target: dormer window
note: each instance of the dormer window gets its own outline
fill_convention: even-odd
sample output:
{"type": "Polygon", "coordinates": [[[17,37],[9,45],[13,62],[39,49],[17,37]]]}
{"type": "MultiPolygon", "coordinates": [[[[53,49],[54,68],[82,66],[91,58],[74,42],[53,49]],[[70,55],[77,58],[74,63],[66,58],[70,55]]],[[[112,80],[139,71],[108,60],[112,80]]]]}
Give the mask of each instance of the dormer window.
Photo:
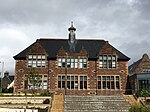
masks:
{"type": "Polygon", "coordinates": [[[40,68],[45,67],[45,64],[46,58],[45,54],[31,54],[29,55],[28,56],[28,67],[31,67],[36,68],[36,67],[40,68]]]}
{"type": "Polygon", "coordinates": [[[99,67],[102,68],[116,68],[116,56],[114,55],[100,55],[99,58],[99,67]]]}

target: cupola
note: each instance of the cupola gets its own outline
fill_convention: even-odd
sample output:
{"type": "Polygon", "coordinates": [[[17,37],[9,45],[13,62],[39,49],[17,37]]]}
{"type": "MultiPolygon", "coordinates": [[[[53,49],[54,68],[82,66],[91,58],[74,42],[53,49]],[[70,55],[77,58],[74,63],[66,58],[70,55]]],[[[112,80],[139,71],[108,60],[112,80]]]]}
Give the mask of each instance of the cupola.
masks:
{"type": "Polygon", "coordinates": [[[70,52],[74,52],[75,51],[76,37],[75,33],[76,29],[77,28],[73,27],[73,22],[71,22],[71,26],[72,27],[68,28],[69,33],[69,37],[68,41],[70,48],[70,52]]]}

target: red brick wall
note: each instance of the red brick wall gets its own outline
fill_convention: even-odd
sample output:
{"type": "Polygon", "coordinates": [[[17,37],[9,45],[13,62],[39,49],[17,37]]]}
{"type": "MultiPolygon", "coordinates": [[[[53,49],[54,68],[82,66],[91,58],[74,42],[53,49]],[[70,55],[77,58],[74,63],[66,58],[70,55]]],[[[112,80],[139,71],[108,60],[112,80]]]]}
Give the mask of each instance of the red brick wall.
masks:
{"type": "MultiPolygon", "coordinates": [[[[86,90],[69,90],[68,89],[67,94],[76,94],[80,95],[95,94],[120,94],[124,92],[126,88],[127,77],[128,73],[128,62],[126,61],[119,61],[118,60],[116,69],[100,69],[98,63],[100,62],[96,61],[93,61],[89,60],[87,64],[87,68],[80,68],[82,69],[76,68],[58,68],[57,65],[57,60],[47,60],[46,63],[46,67],[44,68],[36,68],[35,70],[40,74],[48,74],[48,90],[57,93],[57,94],[64,93],[64,90],[58,90],[57,87],[57,76],[60,75],[70,74],[79,75],[84,75],[88,76],[88,89],[86,90]],[[120,86],[121,86],[120,90],[97,90],[97,76],[100,75],[119,75],[121,80],[120,81],[120,86]]],[[[14,93],[19,93],[17,92],[23,93],[24,91],[24,75],[27,74],[28,74],[28,60],[26,59],[24,60],[16,60],[15,77],[14,93]]],[[[66,56],[66,55],[71,57],[76,56],[87,56],[88,58],[88,55],[85,49],[83,47],[79,53],[66,53],[62,46],[62,48],[58,51],[58,54],[56,55],[62,56],[66,56]]],[[[27,55],[30,54],[47,54],[46,52],[40,44],[36,43],[37,44],[34,44],[28,52],[27,55]]],[[[102,54],[116,54],[115,52],[107,42],[106,44],[100,52],[102,54]]]]}

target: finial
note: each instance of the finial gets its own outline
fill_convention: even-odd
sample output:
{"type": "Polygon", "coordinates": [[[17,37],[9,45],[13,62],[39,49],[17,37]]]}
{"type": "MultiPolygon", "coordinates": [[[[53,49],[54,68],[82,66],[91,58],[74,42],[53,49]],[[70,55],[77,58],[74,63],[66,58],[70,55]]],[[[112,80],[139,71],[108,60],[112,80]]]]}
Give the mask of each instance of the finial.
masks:
{"type": "Polygon", "coordinates": [[[73,21],[71,21],[71,27],[73,27],[73,21]]]}
{"type": "Polygon", "coordinates": [[[68,31],[72,30],[76,31],[76,28],[73,27],[73,21],[71,21],[71,27],[67,29],[70,30],[68,31]]]}

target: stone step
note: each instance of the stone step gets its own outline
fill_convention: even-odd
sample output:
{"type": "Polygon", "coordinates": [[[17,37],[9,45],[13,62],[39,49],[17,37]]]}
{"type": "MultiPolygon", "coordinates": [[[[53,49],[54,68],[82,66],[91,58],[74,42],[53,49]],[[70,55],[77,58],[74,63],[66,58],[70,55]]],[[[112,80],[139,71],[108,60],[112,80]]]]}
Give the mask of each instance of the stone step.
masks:
{"type": "Polygon", "coordinates": [[[64,112],[128,112],[130,107],[130,105],[126,102],[122,96],[65,96],[64,112]]]}
{"type": "Polygon", "coordinates": [[[64,112],[129,112],[129,109],[125,110],[64,110],[64,112]]]}

